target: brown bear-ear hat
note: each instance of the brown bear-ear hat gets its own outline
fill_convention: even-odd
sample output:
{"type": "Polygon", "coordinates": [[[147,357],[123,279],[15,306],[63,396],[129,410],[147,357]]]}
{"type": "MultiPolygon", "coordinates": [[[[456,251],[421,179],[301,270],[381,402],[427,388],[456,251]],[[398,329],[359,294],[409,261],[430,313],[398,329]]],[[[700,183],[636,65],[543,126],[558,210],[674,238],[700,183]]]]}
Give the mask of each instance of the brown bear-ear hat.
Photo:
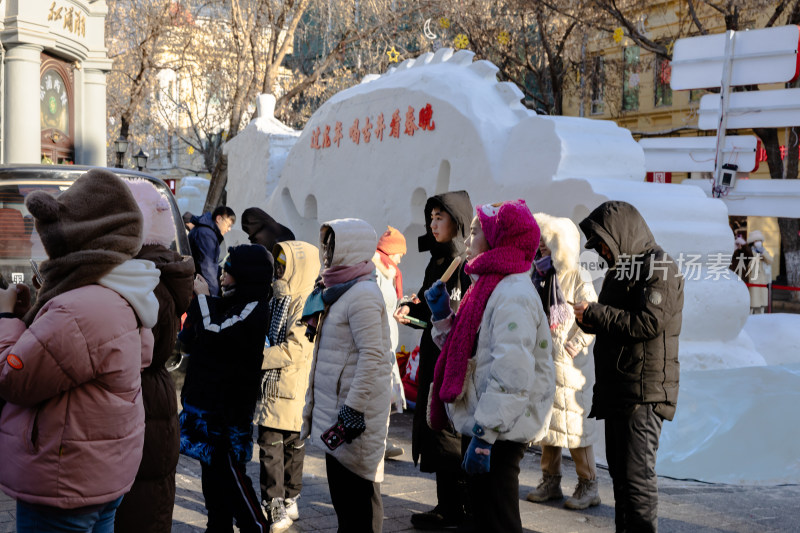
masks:
{"type": "Polygon", "coordinates": [[[26,198],[26,206],[35,220],[35,228],[50,259],[59,258],[76,251],[101,250],[116,252],[127,257],[121,258],[120,263],[136,255],[141,247],[142,239],[142,214],[128,186],[117,176],[108,170],[92,169],[77,179],[72,186],[56,197],[42,191],[34,191],[26,198]]]}

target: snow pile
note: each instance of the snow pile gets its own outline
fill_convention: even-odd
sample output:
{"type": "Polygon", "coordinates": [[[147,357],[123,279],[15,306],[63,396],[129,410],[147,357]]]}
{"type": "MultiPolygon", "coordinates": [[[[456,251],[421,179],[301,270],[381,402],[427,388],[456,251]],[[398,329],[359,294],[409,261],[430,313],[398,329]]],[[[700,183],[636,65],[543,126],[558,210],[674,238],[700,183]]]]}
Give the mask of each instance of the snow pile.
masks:
{"type": "Polygon", "coordinates": [[[682,372],[677,412],[673,422],[664,422],[656,470],[659,475],[723,483],[742,484],[775,484],[800,482],[800,455],[798,451],[798,430],[800,419],[797,408],[800,403],[800,363],[784,366],[749,367],[723,370],[682,372]]]}
{"type": "Polygon", "coordinates": [[[188,211],[195,215],[199,216],[202,214],[209,186],[209,180],[198,176],[188,176],[181,179],[179,187],[175,195],[179,210],[182,213],[188,211]]]}

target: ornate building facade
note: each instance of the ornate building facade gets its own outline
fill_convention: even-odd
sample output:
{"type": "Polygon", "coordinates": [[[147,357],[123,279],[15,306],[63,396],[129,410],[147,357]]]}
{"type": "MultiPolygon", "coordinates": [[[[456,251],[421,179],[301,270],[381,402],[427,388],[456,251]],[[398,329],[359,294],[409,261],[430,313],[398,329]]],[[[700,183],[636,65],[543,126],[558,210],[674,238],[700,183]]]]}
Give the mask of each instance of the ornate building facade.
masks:
{"type": "Polygon", "coordinates": [[[0,76],[0,163],[69,163],[105,166],[106,162],[106,74],[111,68],[104,42],[104,25],[107,9],[105,0],[0,0],[0,37],[2,64],[0,76]]]}

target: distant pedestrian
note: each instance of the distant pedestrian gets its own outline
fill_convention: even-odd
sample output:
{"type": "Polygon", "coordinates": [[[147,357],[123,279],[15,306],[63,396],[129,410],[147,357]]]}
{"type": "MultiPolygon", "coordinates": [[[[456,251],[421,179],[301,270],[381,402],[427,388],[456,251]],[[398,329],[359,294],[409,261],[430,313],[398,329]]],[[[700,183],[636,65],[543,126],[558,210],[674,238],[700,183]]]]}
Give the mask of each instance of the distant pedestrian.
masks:
{"type": "Polygon", "coordinates": [[[222,297],[209,296],[207,286],[199,276],[195,281],[196,298],[192,302],[180,337],[191,353],[181,397],[183,409],[180,415],[181,437],[181,453],[201,461],[202,489],[208,516],[208,531],[231,531],[234,517],[240,532],[268,532],[269,526],[245,468],[253,452],[253,417],[260,390],[260,373],[266,336],[269,326],[269,302],[273,270],[271,256],[262,245],[242,245],[229,248],[222,280],[222,297]]]}
{"type": "MultiPolygon", "coordinates": [[[[429,391],[440,349],[432,339],[431,312],[426,301],[415,296],[401,303],[394,315],[398,323],[424,329],[420,342],[417,397],[412,430],[412,458],[415,464],[419,461],[420,472],[435,473],[437,501],[435,507],[428,511],[412,515],[411,522],[417,529],[435,529],[457,527],[465,520],[466,491],[465,476],[461,466],[461,436],[449,426],[436,432],[429,427],[426,418],[429,391]],[[408,316],[426,324],[422,326],[411,324],[408,316]]],[[[430,252],[430,257],[419,293],[421,295],[442,277],[455,258],[465,259],[465,240],[468,236],[473,210],[467,191],[451,191],[428,198],[424,210],[426,234],[419,238],[418,246],[419,252],[430,252]]],[[[457,311],[463,295],[470,285],[471,279],[464,271],[463,261],[446,283],[452,310],[457,311]]]]}
{"type": "Polygon", "coordinates": [[[763,243],[764,237],[761,231],[757,230],[753,230],[748,234],[747,243],[749,261],[747,265],[747,282],[752,285],[748,287],[750,298],[750,314],[763,314],[769,303],[769,288],[760,285],[768,285],[772,283],[772,270],[771,266],[773,258],[770,252],[766,250],[763,243]]]}
{"type": "Polygon", "coordinates": [[[191,231],[196,225],[191,221],[196,217],[191,212],[187,211],[183,213],[182,218],[185,228],[187,232],[191,231]]]}
{"type": "Polygon", "coordinates": [[[305,442],[299,438],[302,425],[302,417],[313,354],[313,344],[305,335],[305,326],[299,323],[306,299],[313,289],[320,270],[319,250],[309,243],[291,240],[276,244],[273,250],[275,261],[275,279],[272,286],[273,296],[269,304],[271,318],[268,333],[268,345],[264,349],[260,398],[256,408],[255,421],[258,425],[258,442],[260,449],[260,491],[262,503],[271,520],[271,533],[283,531],[299,518],[297,500],[301,494],[305,442]]]}
{"type": "Polygon", "coordinates": [[[593,336],[582,331],[575,322],[572,306],[568,302],[595,302],[597,298],[588,272],[581,269],[579,262],[580,248],[580,232],[571,219],[555,217],[538,212],[534,216],[541,230],[539,257],[534,263],[533,281],[541,298],[548,319],[553,340],[553,357],[555,368],[556,393],[549,430],[542,440],[534,443],[542,447],[541,466],[543,478],[540,484],[526,496],[529,501],[542,502],[553,499],[562,499],[561,480],[562,448],[568,448],[573,459],[578,477],[578,483],[572,496],[563,505],[571,509],[582,509],[600,504],[593,447],[597,435],[596,420],[587,418],[591,403],[591,396],[594,383],[594,371],[589,351],[593,336]]]}
{"type": "Polygon", "coordinates": [[[158,320],[152,328],[154,339],[153,360],[150,366],[142,371],[142,396],[145,408],[145,438],[144,453],[133,486],[117,510],[114,529],[116,533],[169,533],[172,529],[172,518],[175,495],[175,477],[179,454],[179,432],[175,385],[165,365],[172,353],[180,326],[180,317],[187,310],[193,295],[194,264],[190,257],[184,257],[170,248],[175,239],[175,226],[169,201],[147,180],[131,180],[127,182],[143,215],[143,246],[135,258],[153,262],[160,273],[159,282],[154,292],[158,302],[158,320]]]}
{"type": "MultiPolygon", "coordinates": [[[[393,315],[397,307],[398,301],[403,295],[402,273],[399,267],[401,261],[407,250],[405,238],[401,232],[395,228],[389,226],[379,239],[377,249],[372,259],[376,269],[376,280],[383,295],[389,316],[393,315]]],[[[397,320],[389,319],[392,361],[392,404],[394,412],[401,413],[406,407],[406,403],[402,380],[397,362],[396,351],[399,340],[397,320]]],[[[385,459],[398,457],[404,453],[403,448],[387,440],[385,459]]]]}
{"type": "Polygon", "coordinates": [[[381,533],[383,524],[383,506],[379,486],[383,479],[384,455],[390,407],[391,360],[388,316],[380,290],[375,281],[375,268],[371,260],[377,246],[377,235],[369,224],[359,219],[340,219],[324,223],[320,231],[324,271],[320,282],[306,301],[303,320],[308,326],[308,335],[315,340],[315,354],[303,417],[302,439],[309,435],[313,444],[324,448],[329,489],[340,532],[381,533]]]}
{"type": "Polygon", "coordinates": [[[609,201],[600,205],[579,224],[587,239],[586,248],[595,250],[610,265],[597,302],[577,301],[573,307],[576,320],[584,332],[596,335],[594,354],[596,380],[590,417],[605,420],[605,441],[607,461],[614,488],[616,532],[657,532],[658,489],[655,465],[663,419],[673,420],[678,396],[679,372],[678,349],[682,318],[684,281],[674,261],[656,242],[644,218],[633,205],[620,201],[609,201]]]}
{"type": "Polygon", "coordinates": [[[32,308],[27,286],[19,285],[0,291],[0,396],[6,400],[0,419],[0,489],[17,500],[16,531],[22,533],[85,531],[112,533],[116,509],[133,484],[141,458],[145,431],[141,371],[151,363],[154,337],[149,329],[157,324],[158,304],[153,292],[158,282],[158,272],[152,262],[132,259],[142,244],[142,214],[125,182],[109,171],[94,169],[84,174],[56,198],[40,190],[31,193],[25,202],[49,258],[40,265],[44,283],[32,308]]]}
{"type": "Polygon", "coordinates": [[[219,266],[220,254],[220,245],[223,241],[224,235],[228,233],[235,222],[236,218],[234,211],[230,208],[225,206],[219,206],[211,213],[206,213],[199,217],[192,218],[192,222],[195,226],[189,233],[188,237],[195,266],[196,273],[203,277],[208,286],[210,296],[220,296],[220,286],[219,279],[221,271],[219,266]]]}
{"type": "Polygon", "coordinates": [[[277,222],[274,218],[261,209],[256,207],[251,207],[246,209],[242,214],[241,221],[242,228],[248,236],[251,243],[260,244],[271,251],[277,243],[286,241],[295,240],[295,235],[290,229],[277,222]]]}

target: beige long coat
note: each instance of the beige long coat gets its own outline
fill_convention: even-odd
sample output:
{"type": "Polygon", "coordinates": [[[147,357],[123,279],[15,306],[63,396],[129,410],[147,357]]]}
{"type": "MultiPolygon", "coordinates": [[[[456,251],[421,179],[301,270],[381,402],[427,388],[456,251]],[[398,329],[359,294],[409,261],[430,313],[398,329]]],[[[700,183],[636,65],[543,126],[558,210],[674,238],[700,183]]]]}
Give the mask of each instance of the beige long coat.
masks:
{"type": "MultiPolygon", "coordinates": [[[[551,331],[553,339],[553,357],[555,369],[556,390],[549,430],[543,439],[535,444],[575,449],[595,444],[597,436],[596,420],[587,418],[592,405],[592,393],[595,380],[593,357],[589,348],[594,337],[583,332],[578,326],[570,312],[570,320],[551,331]],[[565,347],[568,342],[581,349],[574,359],[570,356],[565,347]]],[[[558,281],[566,300],[575,303],[583,301],[595,302],[598,298],[585,270],[583,280],[579,266],[580,244],[580,235],[576,226],[570,219],[554,217],[538,212],[534,216],[541,230],[541,237],[550,250],[558,281]]]]}
{"type": "Polygon", "coordinates": [[[305,334],[306,326],[297,324],[301,317],[305,300],[312,291],[320,269],[319,252],[318,248],[308,243],[300,241],[286,241],[277,244],[275,248],[276,256],[282,249],[286,257],[286,269],[282,278],[273,282],[274,298],[291,297],[287,318],[287,327],[285,340],[281,344],[265,348],[262,370],[281,368],[280,380],[278,384],[278,398],[268,399],[262,397],[256,407],[254,422],[262,426],[287,431],[299,432],[302,425],[302,415],[313,355],[313,343],[308,340],[305,334]]]}
{"type": "MultiPolygon", "coordinates": [[[[383,480],[384,455],[390,409],[392,360],[388,315],[381,291],[373,278],[356,283],[322,313],[316,339],[311,381],[306,397],[301,437],[310,436],[311,442],[333,456],[344,466],[357,475],[370,481],[379,482],[383,480]],[[328,450],[320,436],[337,421],[338,413],[343,403],[365,415],[366,431],[349,444],[343,444],[333,451],[328,450]]],[[[370,225],[360,219],[340,219],[323,224],[335,232],[335,247],[331,267],[348,266],[371,260],[377,245],[377,236],[370,225]]]]}

